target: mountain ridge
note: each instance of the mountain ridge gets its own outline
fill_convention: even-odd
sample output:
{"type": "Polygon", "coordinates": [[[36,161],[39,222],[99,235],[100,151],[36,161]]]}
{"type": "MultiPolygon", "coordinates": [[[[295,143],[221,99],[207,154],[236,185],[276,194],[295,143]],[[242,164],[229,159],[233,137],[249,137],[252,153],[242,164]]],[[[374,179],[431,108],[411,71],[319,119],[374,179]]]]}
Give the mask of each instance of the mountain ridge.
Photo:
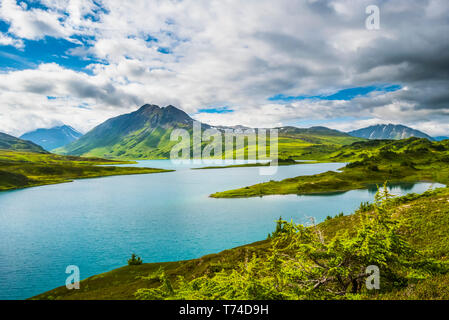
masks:
{"type": "Polygon", "coordinates": [[[74,141],[82,136],[82,134],[69,125],[63,125],[50,128],[40,128],[26,133],[20,136],[20,139],[31,141],[36,144],[42,147],[46,150],[50,151],[68,144],[74,141]]]}
{"type": "Polygon", "coordinates": [[[75,155],[93,155],[97,156],[101,155],[109,158],[116,157],[141,158],[153,157],[156,158],[167,158],[170,153],[171,147],[178,142],[170,141],[170,133],[176,128],[184,128],[188,130],[192,128],[193,119],[183,111],[171,105],[165,107],[161,107],[151,104],[145,104],[135,111],[117,116],[109,119],[95,127],[79,139],[62,148],[55,149],[55,153],[75,155]]]}
{"type": "Polygon", "coordinates": [[[409,138],[412,137],[425,138],[431,141],[434,141],[434,138],[421,131],[403,125],[387,124],[377,124],[348,132],[349,135],[356,137],[368,139],[392,139],[396,140],[409,138]]]}
{"type": "MultiPolygon", "coordinates": [[[[173,146],[179,142],[170,140],[171,133],[174,129],[182,128],[192,133],[194,120],[185,112],[171,105],[162,107],[152,104],[146,104],[134,111],[111,118],[100,124],[88,132],[82,137],[66,146],[52,151],[60,154],[81,156],[82,155],[109,158],[138,159],[168,159],[173,146]]],[[[324,127],[301,128],[291,127],[279,127],[279,132],[283,145],[289,144],[290,148],[282,154],[287,157],[292,155],[291,151],[297,153],[296,148],[308,148],[318,144],[326,144],[327,147],[334,148],[338,146],[361,140],[342,132],[324,127]]],[[[228,127],[224,126],[212,126],[201,122],[202,129],[215,128],[222,131],[229,129],[251,129],[243,126],[228,127]]]]}

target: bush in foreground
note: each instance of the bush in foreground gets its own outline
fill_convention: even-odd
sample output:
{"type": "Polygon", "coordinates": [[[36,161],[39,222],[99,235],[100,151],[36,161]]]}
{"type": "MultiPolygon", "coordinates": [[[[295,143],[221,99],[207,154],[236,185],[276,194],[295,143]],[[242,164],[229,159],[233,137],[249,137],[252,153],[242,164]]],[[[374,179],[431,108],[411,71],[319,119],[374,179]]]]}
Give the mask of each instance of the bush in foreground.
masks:
{"type": "Polygon", "coordinates": [[[137,256],[134,252],[129,260],[128,258],[128,264],[129,266],[134,265],[141,265],[143,262],[141,258],[142,257],[137,256]]]}

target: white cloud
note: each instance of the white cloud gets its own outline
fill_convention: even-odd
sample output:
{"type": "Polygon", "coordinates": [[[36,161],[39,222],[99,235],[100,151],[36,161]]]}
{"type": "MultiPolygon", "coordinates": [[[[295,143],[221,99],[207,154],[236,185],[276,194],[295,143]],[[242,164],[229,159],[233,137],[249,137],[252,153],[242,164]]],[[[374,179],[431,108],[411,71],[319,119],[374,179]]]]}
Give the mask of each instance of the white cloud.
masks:
{"type": "Polygon", "coordinates": [[[21,38],[30,39],[39,39],[46,35],[58,37],[64,37],[68,35],[65,29],[59,20],[63,18],[62,15],[54,11],[46,11],[38,9],[27,10],[27,5],[25,4],[22,6],[16,3],[16,1],[10,0],[3,0],[0,7],[0,17],[11,24],[9,32],[21,38]]]}
{"type": "Polygon", "coordinates": [[[276,2],[259,0],[237,1],[202,0],[164,1],[154,0],[126,2],[117,0],[103,1],[100,8],[91,0],[80,1],[46,0],[41,2],[48,10],[21,7],[15,1],[3,0],[0,9],[0,18],[10,24],[8,35],[0,36],[0,44],[22,46],[21,38],[34,40],[51,36],[82,44],[76,36],[90,36],[89,44],[72,49],[68,54],[94,58],[103,62],[90,64],[91,75],[52,64],[43,64],[34,69],[3,72],[0,76],[0,130],[14,133],[61,121],[85,130],[109,116],[132,110],[144,103],[173,104],[194,115],[196,119],[214,124],[232,125],[237,124],[269,127],[313,119],[329,121],[329,126],[352,129],[355,124],[393,122],[412,124],[433,132],[448,132],[448,97],[445,88],[449,87],[448,21],[449,5],[446,1],[397,0],[394,5],[383,1],[378,3],[381,9],[381,31],[365,30],[365,7],[374,1],[281,0],[276,2]],[[288,95],[311,95],[334,92],[342,88],[388,83],[401,84],[409,90],[347,101],[315,101],[305,100],[287,104],[268,103],[267,98],[280,93],[288,95]],[[198,109],[225,105],[236,111],[222,114],[196,113],[198,109]],[[345,117],[363,119],[359,121],[336,122],[332,119],[345,117]],[[20,121],[28,112],[33,121],[20,121]],[[161,48],[169,48],[170,54],[161,53],[161,48]],[[47,96],[58,97],[48,101],[47,96]]]}
{"type": "Polygon", "coordinates": [[[24,46],[23,41],[19,39],[15,39],[7,35],[0,32],[0,46],[13,46],[17,48],[18,49],[22,49],[24,46]]]}

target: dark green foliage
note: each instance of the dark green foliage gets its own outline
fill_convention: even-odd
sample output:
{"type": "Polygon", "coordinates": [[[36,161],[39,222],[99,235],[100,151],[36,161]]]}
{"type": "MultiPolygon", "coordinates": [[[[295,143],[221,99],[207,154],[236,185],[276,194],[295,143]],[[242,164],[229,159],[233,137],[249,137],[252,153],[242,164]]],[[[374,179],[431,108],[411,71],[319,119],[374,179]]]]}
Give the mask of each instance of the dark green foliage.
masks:
{"type": "Polygon", "coordinates": [[[143,262],[141,258],[141,257],[138,256],[134,253],[133,252],[130,259],[128,259],[128,265],[141,265],[143,262]]]}
{"type": "Polygon", "coordinates": [[[361,203],[358,209],[358,212],[365,212],[373,209],[373,205],[368,202],[361,202],[361,203]]]}
{"type": "Polygon", "coordinates": [[[20,187],[24,187],[31,184],[36,182],[22,174],[10,172],[5,172],[7,171],[0,170],[0,191],[2,186],[5,189],[20,187]]]}
{"type": "Polygon", "coordinates": [[[276,219],[276,227],[274,232],[270,234],[269,234],[268,238],[270,239],[280,235],[286,232],[285,226],[289,223],[288,222],[282,219],[281,215],[277,221],[276,219]]]}

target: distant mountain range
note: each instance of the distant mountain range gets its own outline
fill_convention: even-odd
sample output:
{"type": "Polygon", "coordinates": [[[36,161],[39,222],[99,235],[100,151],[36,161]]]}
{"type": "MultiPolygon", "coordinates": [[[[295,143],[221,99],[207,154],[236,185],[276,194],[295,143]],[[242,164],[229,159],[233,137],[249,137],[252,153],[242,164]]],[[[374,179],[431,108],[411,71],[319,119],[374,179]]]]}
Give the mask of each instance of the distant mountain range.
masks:
{"type": "Polygon", "coordinates": [[[68,125],[64,125],[46,129],[38,129],[24,134],[19,138],[31,141],[49,151],[66,145],[76,140],[82,136],[82,134],[68,125]]]}
{"type": "MultiPolygon", "coordinates": [[[[193,119],[183,111],[173,106],[162,107],[146,104],[136,111],[109,119],[96,127],[77,140],[53,151],[60,154],[92,156],[111,158],[144,159],[157,158],[169,158],[171,149],[178,142],[170,141],[171,132],[177,128],[183,128],[191,132],[193,128],[193,119]]],[[[331,148],[361,140],[345,133],[323,127],[315,127],[304,129],[293,127],[281,127],[278,134],[281,139],[280,155],[285,156],[297,155],[298,151],[317,145],[325,145],[331,148]]],[[[240,126],[228,127],[220,126],[215,128],[219,130],[230,129],[247,129],[247,127],[240,126]]],[[[213,127],[209,125],[202,124],[202,130],[213,127]]]]}
{"type": "Polygon", "coordinates": [[[449,137],[445,136],[438,136],[433,138],[435,139],[433,140],[437,141],[441,141],[449,139],[449,137]]]}
{"type": "Polygon", "coordinates": [[[422,132],[403,125],[385,124],[379,124],[356,130],[349,132],[349,135],[356,137],[368,139],[393,139],[398,140],[412,137],[425,138],[431,141],[434,141],[434,138],[422,132]]]}
{"type": "Polygon", "coordinates": [[[34,144],[33,142],[20,139],[7,134],[3,133],[0,132],[0,149],[20,151],[29,152],[46,153],[46,152],[43,148],[38,145],[34,144]]]}
{"type": "MultiPolygon", "coordinates": [[[[40,146],[57,154],[83,156],[93,156],[107,158],[138,159],[166,159],[170,157],[170,151],[177,141],[170,141],[171,134],[174,129],[183,128],[192,133],[194,120],[183,111],[173,106],[161,107],[155,105],[145,104],[136,111],[109,119],[88,132],[84,136],[69,126],[62,126],[49,129],[39,129],[22,135],[20,139],[4,134],[0,135],[0,149],[7,149],[38,152],[45,152],[40,146]]],[[[371,126],[347,133],[320,126],[308,128],[299,128],[291,126],[278,127],[279,141],[279,157],[284,158],[291,157],[305,159],[313,159],[321,154],[332,152],[342,146],[367,139],[403,139],[411,137],[425,138],[431,141],[448,139],[445,137],[439,137],[433,138],[423,132],[401,125],[388,124],[371,126]]],[[[234,126],[230,127],[201,124],[203,129],[215,128],[219,130],[234,129],[251,129],[243,126],[234,126]]],[[[243,149],[235,152],[243,153],[243,149]]]]}
{"type": "Polygon", "coordinates": [[[308,128],[301,128],[290,126],[286,126],[288,127],[278,127],[279,133],[282,135],[294,134],[313,135],[321,135],[332,136],[347,137],[348,135],[349,134],[336,130],[332,129],[322,126],[316,126],[308,128]]]}

